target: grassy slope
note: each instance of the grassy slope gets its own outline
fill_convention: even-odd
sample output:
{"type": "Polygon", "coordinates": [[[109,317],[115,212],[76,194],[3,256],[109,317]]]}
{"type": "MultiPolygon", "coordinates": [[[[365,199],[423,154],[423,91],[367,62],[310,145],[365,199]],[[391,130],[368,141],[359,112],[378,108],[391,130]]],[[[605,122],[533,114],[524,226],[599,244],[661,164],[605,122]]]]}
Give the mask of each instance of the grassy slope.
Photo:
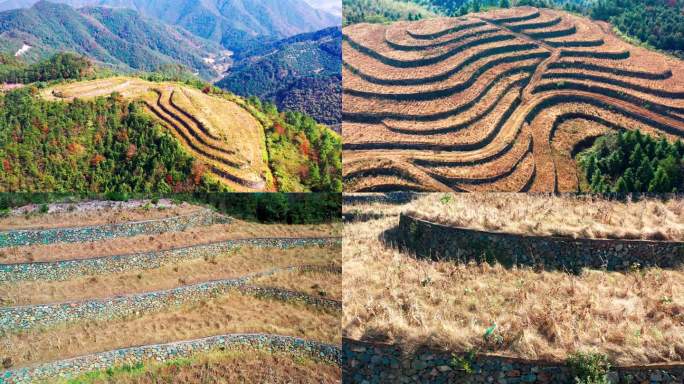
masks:
{"type": "Polygon", "coordinates": [[[199,354],[188,358],[178,359],[161,364],[155,363],[119,367],[105,371],[91,373],[69,380],[64,381],[59,384],[102,384],[115,382],[122,384],[148,384],[164,382],[185,383],[222,383],[226,382],[283,384],[295,382],[303,384],[332,384],[339,383],[341,375],[340,368],[303,357],[257,350],[232,350],[228,351],[199,354]]]}
{"type": "MultiPolygon", "coordinates": [[[[580,275],[520,268],[507,269],[499,265],[483,265],[418,260],[411,256],[391,248],[378,239],[382,232],[397,225],[399,219],[395,216],[380,220],[345,225],[343,248],[344,336],[400,343],[408,348],[428,344],[436,347],[464,351],[471,350],[534,359],[540,358],[561,361],[574,351],[596,351],[607,354],[613,364],[628,365],[683,360],[684,356],[684,330],[680,314],[684,304],[684,270],[665,270],[656,268],[620,273],[586,270],[580,275]],[[484,337],[487,330],[492,327],[491,337],[484,337]]],[[[357,204],[354,210],[366,212],[378,212],[376,204],[357,204]]],[[[394,207],[395,212],[410,209],[414,204],[394,207]]]]}

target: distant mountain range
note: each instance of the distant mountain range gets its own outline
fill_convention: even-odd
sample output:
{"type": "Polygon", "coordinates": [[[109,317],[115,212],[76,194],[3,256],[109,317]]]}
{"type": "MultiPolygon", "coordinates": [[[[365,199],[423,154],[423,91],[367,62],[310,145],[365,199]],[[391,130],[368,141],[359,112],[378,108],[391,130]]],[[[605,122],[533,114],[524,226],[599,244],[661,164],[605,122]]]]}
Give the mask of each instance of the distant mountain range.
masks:
{"type": "Polygon", "coordinates": [[[154,70],[165,64],[180,63],[198,72],[204,77],[209,78],[216,76],[216,72],[202,59],[210,53],[219,51],[218,45],[195,36],[184,30],[140,17],[136,12],[131,10],[90,7],[75,9],[66,5],[41,1],[27,9],[18,9],[0,13],[0,51],[14,54],[23,46],[29,46],[24,54],[31,58],[41,58],[60,51],[76,52],[123,70],[154,70]]]}
{"type": "Polygon", "coordinates": [[[34,63],[55,53],[65,51],[78,53],[119,70],[137,70],[154,71],[166,64],[181,64],[207,80],[218,81],[217,85],[242,96],[254,95],[276,103],[280,108],[300,111],[311,115],[319,121],[335,127],[341,123],[341,17],[320,9],[329,9],[334,13],[339,6],[338,0],[43,0],[0,0],[0,54],[19,57],[24,63],[34,63]]]}
{"type": "MultiPolygon", "coordinates": [[[[225,48],[236,51],[255,46],[266,39],[276,40],[298,34],[315,31],[340,24],[340,17],[313,7],[303,0],[54,0],[74,7],[97,6],[132,9],[138,11],[141,15],[181,27],[197,36],[222,44],[225,48]]],[[[18,8],[27,8],[38,2],[35,0],[0,0],[0,11],[18,8]]]]}
{"type": "Polygon", "coordinates": [[[312,33],[302,34],[245,51],[236,57],[236,61],[226,77],[215,85],[243,96],[255,95],[265,100],[275,102],[279,109],[289,109],[302,111],[312,116],[321,122],[334,126],[341,124],[341,27],[334,27],[312,33]]]}

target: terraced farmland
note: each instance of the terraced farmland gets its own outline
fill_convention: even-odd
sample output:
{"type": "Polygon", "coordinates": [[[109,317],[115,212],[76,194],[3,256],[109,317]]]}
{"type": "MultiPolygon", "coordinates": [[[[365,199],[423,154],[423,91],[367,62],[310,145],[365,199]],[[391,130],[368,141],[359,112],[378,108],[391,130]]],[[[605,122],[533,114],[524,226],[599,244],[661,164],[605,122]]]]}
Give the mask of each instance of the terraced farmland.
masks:
{"type": "Polygon", "coordinates": [[[274,382],[331,383],[340,382],[341,251],[338,225],[270,225],[245,222],[221,215],[208,208],[163,200],[156,204],[144,201],[125,203],[93,202],[50,206],[49,213],[38,213],[38,208],[17,211],[0,222],[0,383],[58,382],[75,377],[88,383],[117,381],[117,373],[131,383],[170,376],[196,383],[201,377],[236,382],[249,378],[257,383],[266,378],[274,382]]]}
{"type": "Polygon", "coordinates": [[[571,192],[580,189],[574,154],[592,140],[613,130],[638,129],[645,133],[673,140],[684,137],[684,63],[679,60],[629,44],[614,35],[609,24],[590,20],[562,11],[521,7],[468,15],[462,18],[441,18],[387,25],[357,24],[345,28],[343,45],[344,75],[343,117],[345,190],[349,192],[418,191],[472,191],[571,192]]]}
{"type": "Polygon", "coordinates": [[[175,83],[154,83],[134,78],[116,77],[112,78],[60,85],[43,91],[43,96],[51,100],[80,98],[84,99],[110,95],[114,91],[127,98],[143,100],[146,108],[161,124],[172,133],[192,156],[207,165],[209,172],[224,184],[236,191],[243,192],[273,190],[272,179],[265,156],[265,135],[263,127],[250,113],[241,106],[229,100],[204,94],[199,90],[175,83]]]}
{"type": "Polygon", "coordinates": [[[343,245],[343,323],[344,383],[376,382],[428,383],[580,383],[581,373],[568,366],[567,357],[575,353],[601,353],[612,363],[605,383],[682,383],[684,376],[684,323],[681,316],[684,303],[684,243],[682,199],[674,197],[616,201],[594,196],[494,193],[442,193],[420,194],[345,194],[345,223],[343,245]]]}

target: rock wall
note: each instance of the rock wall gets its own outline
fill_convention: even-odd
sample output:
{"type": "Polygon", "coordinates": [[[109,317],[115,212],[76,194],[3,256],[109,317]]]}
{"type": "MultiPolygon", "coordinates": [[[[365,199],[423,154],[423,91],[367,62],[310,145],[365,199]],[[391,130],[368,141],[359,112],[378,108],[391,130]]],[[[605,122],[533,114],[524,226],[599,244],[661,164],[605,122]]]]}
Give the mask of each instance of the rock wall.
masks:
{"type": "Polygon", "coordinates": [[[0,281],[7,282],[53,280],[67,280],[77,276],[124,272],[129,270],[146,269],[153,269],[176,262],[213,256],[234,249],[245,246],[264,248],[275,248],[284,249],[296,247],[315,246],[327,246],[341,243],[341,238],[252,238],[246,239],[227,240],[220,242],[159,251],[74,260],[35,263],[13,264],[0,264],[0,281]]]}
{"type": "Polygon", "coordinates": [[[231,334],[188,341],[128,348],[105,352],[46,364],[35,367],[16,369],[0,372],[0,382],[11,384],[22,384],[48,379],[72,377],[88,372],[106,369],[113,366],[130,365],[147,361],[166,361],[178,358],[189,357],[194,354],[216,350],[223,350],[245,348],[251,348],[270,351],[291,353],[296,356],[306,356],[314,359],[332,364],[339,365],[341,360],[341,351],[338,346],[286,336],[259,334],[231,334]]]}
{"type": "MultiPolygon", "coordinates": [[[[575,384],[574,376],[569,368],[563,363],[545,362],[486,355],[467,355],[427,349],[422,349],[410,354],[405,354],[399,346],[367,343],[344,338],[342,357],[343,383],[432,383],[436,384],[447,383],[472,384],[488,383],[499,384],[527,383],[542,384],[575,384]]],[[[610,384],[684,384],[684,364],[665,366],[620,367],[612,369],[608,376],[610,384]]]]}
{"type": "Polygon", "coordinates": [[[627,270],[635,266],[644,267],[657,266],[663,268],[674,268],[684,265],[684,242],[672,242],[633,240],[593,239],[578,239],[558,237],[522,235],[481,231],[442,225],[418,219],[402,214],[396,239],[400,247],[404,247],[419,257],[439,259],[453,259],[463,261],[498,262],[506,266],[520,265],[542,267],[548,270],[564,270],[577,272],[584,268],[594,268],[614,271],[627,270]]]}
{"type": "Polygon", "coordinates": [[[168,232],[182,231],[195,226],[202,226],[231,222],[230,218],[207,209],[203,209],[191,214],[155,220],[112,224],[80,227],[69,227],[42,229],[0,231],[0,248],[18,246],[58,243],[66,243],[89,242],[120,237],[129,237],[144,234],[157,234],[168,232]]]}
{"type": "Polygon", "coordinates": [[[298,301],[328,309],[341,309],[341,304],[332,300],[311,297],[301,293],[274,288],[247,287],[247,283],[253,279],[289,271],[299,271],[338,270],[327,266],[296,266],[298,267],[278,268],[233,279],[211,281],[160,291],[121,296],[112,298],[62,303],[0,308],[0,334],[25,331],[41,327],[51,327],[72,321],[109,319],[154,312],[173,306],[194,303],[206,298],[215,297],[236,289],[245,294],[287,301],[298,301]]]}

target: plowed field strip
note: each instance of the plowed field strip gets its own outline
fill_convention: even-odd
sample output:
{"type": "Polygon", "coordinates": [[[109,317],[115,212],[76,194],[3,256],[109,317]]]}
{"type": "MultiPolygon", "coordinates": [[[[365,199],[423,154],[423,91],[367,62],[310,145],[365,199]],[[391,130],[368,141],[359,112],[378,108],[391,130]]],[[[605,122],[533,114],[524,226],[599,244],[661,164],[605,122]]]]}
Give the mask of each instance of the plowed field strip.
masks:
{"type": "Polygon", "coordinates": [[[620,80],[613,77],[608,77],[590,74],[583,72],[548,72],[543,75],[542,79],[571,79],[585,81],[592,81],[598,83],[602,83],[624,88],[631,91],[635,91],[658,97],[670,99],[684,99],[684,91],[669,91],[665,89],[648,87],[630,82],[620,80]]]}
{"type": "Polygon", "coordinates": [[[498,43],[515,39],[515,36],[503,34],[499,34],[471,40],[451,48],[440,54],[435,56],[421,59],[409,60],[400,60],[392,58],[382,54],[355,41],[348,36],[344,35],[343,41],[354,49],[386,65],[397,68],[415,68],[438,64],[455,55],[477,46],[494,43],[498,43]]]}
{"type": "Polygon", "coordinates": [[[517,165],[513,172],[495,181],[488,183],[478,183],[474,184],[460,183],[456,184],[454,188],[470,192],[525,192],[529,191],[536,176],[535,160],[533,154],[528,154],[522,162],[517,165]]]}
{"type": "Polygon", "coordinates": [[[678,112],[684,112],[684,107],[662,104],[653,100],[646,99],[631,95],[622,91],[600,86],[589,82],[575,81],[565,81],[559,84],[555,82],[549,83],[542,83],[536,87],[533,93],[536,94],[555,91],[560,92],[577,91],[577,93],[593,94],[598,98],[608,98],[621,105],[625,105],[630,104],[649,111],[651,115],[657,114],[673,122],[665,125],[676,127],[680,127],[684,124],[684,120],[675,113],[678,112]]]}
{"type": "Polygon", "coordinates": [[[499,32],[501,30],[497,28],[486,28],[481,30],[480,30],[458,35],[442,41],[426,44],[410,45],[412,44],[401,43],[395,42],[386,37],[386,43],[393,49],[399,51],[423,51],[436,48],[439,48],[451,45],[473,37],[499,32]]]}
{"type": "Polygon", "coordinates": [[[193,154],[209,165],[211,169],[211,173],[220,179],[226,184],[234,188],[239,191],[247,189],[262,190],[265,183],[261,182],[254,182],[237,176],[222,168],[231,165],[222,163],[221,157],[209,154],[203,152],[201,148],[194,143],[190,137],[183,134],[184,130],[178,126],[176,122],[170,118],[162,111],[153,105],[146,102],[148,109],[159,119],[163,121],[169,131],[174,132],[179,139],[185,144],[186,148],[191,149],[193,154]],[[222,166],[218,166],[216,163],[222,164],[222,166]]]}
{"type": "Polygon", "coordinates": [[[620,76],[651,80],[664,80],[672,78],[672,71],[670,70],[658,73],[644,72],[645,71],[624,70],[617,68],[584,62],[559,60],[561,61],[549,64],[549,69],[575,69],[599,72],[620,76]]]}
{"type": "Polygon", "coordinates": [[[169,117],[181,125],[184,129],[185,137],[195,140],[198,147],[203,147],[203,153],[207,154],[213,150],[218,152],[222,162],[234,168],[239,168],[244,164],[237,160],[233,152],[227,150],[223,147],[212,142],[212,140],[204,136],[202,128],[196,122],[196,118],[187,118],[190,114],[174,106],[172,102],[172,97],[173,93],[169,94],[167,99],[162,92],[156,92],[158,95],[156,106],[160,109],[169,117]],[[189,120],[182,118],[185,117],[189,120]]]}
{"type": "Polygon", "coordinates": [[[493,80],[495,82],[503,78],[523,72],[534,72],[540,59],[547,57],[547,53],[532,53],[523,55],[504,56],[484,63],[479,67],[467,78],[457,83],[453,81],[444,82],[430,90],[424,89],[419,89],[409,92],[405,91],[406,87],[399,89],[395,87],[377,87],[367,83],[363,85],[363,80],[355,78],[354,74],[348,73],[349,78],[345,83],[344,91],[347,95],[374,99],[404,101],[425,101],[442,99],[467,90],[473,86],[479,78],[488,72],[497,73],[493,80]],[[350,81],[355,83],[356,89],[349,86],[350,81]]]}
{"type": "MultiPolygon", "coordinates": [[[[526,55],[531,55],[534,53],[528,53],[521,55],[522,52],[536,49],[537,47],[532,44],[517,44],[515,45],[508,45],[486,49],[465,57],[462,61],[455,63],[455,66],[446,70],[441,70],[436,74],[433,72],[426,76],[413,76],[409,78],[381,78],[370,75],[355,67],[347,61],[344,62],[344,67],[349,71],[355,75],[370,83],[388,86],[417,86],[438,83],[445,81],[462,71],[466,67],[480,60],[493,56],[513,53],[520,58],[526,55]]],[[[540,53],[536,53],[532,56],[525,59],[548,57],[548,54],[540,53]]]]}
{"type": "Polygon", "coordinates": [[[434,168],[423,167],[428,174],[444,183],[449,185],[470,180],[488,180],[492,181],[505,175],[512,173],[514,168],[522,161],[528,153],[533,151],[533,143],[528,133],[520,135],[525,139],[518,139],[514,144],[512,149],[501,157],[493,161],[475,165],[460,167],[432,167],[434,168]]]}
{"type": "MultiPolygon", "coordinates": [[[[508,80],[512,78],[498,78],[494,81],[481,77],[479,83],[467,91],[479,93],[467,98],[463,96],[446,100],[438,105],[427,101],[415,102],[400,102],[386,103],[348,95],[344,95],[343,102],[345,106],[353,103],[357,106],[364,105],[374,106],[373,113],[363,113],[345,112],[343,116],[347,122],[375,123],[379,124],[386,120],[410,120],[424,122],[432,122],[446,119],[472,109],[476,105],[483,103],[482,99],[492,89],[502,84],[499,80],[508,80]],[[414,111],[421,111],[422,114],[410,113],[414,111]],[[436,107],[441,108],[437,110],[430,109],[436,107]]],[[[529,80],[529,74],[524,72],[513,76],[512,80],[523,88],[529,80]]],[[[507,89],[512,87],[501,87],[507,89]]]]}
{"type": "Polygon", "coordinates": [[[424,40],[433,40],[448,34],[450,34],[465,30],[471,29],[485,25],[485,23],[478,21],[474,21],[470,23],[457,25],[453,27],[440,31],[427,34],[423,34],[409,30],[407,32],[412,38],[424,40]]]}

